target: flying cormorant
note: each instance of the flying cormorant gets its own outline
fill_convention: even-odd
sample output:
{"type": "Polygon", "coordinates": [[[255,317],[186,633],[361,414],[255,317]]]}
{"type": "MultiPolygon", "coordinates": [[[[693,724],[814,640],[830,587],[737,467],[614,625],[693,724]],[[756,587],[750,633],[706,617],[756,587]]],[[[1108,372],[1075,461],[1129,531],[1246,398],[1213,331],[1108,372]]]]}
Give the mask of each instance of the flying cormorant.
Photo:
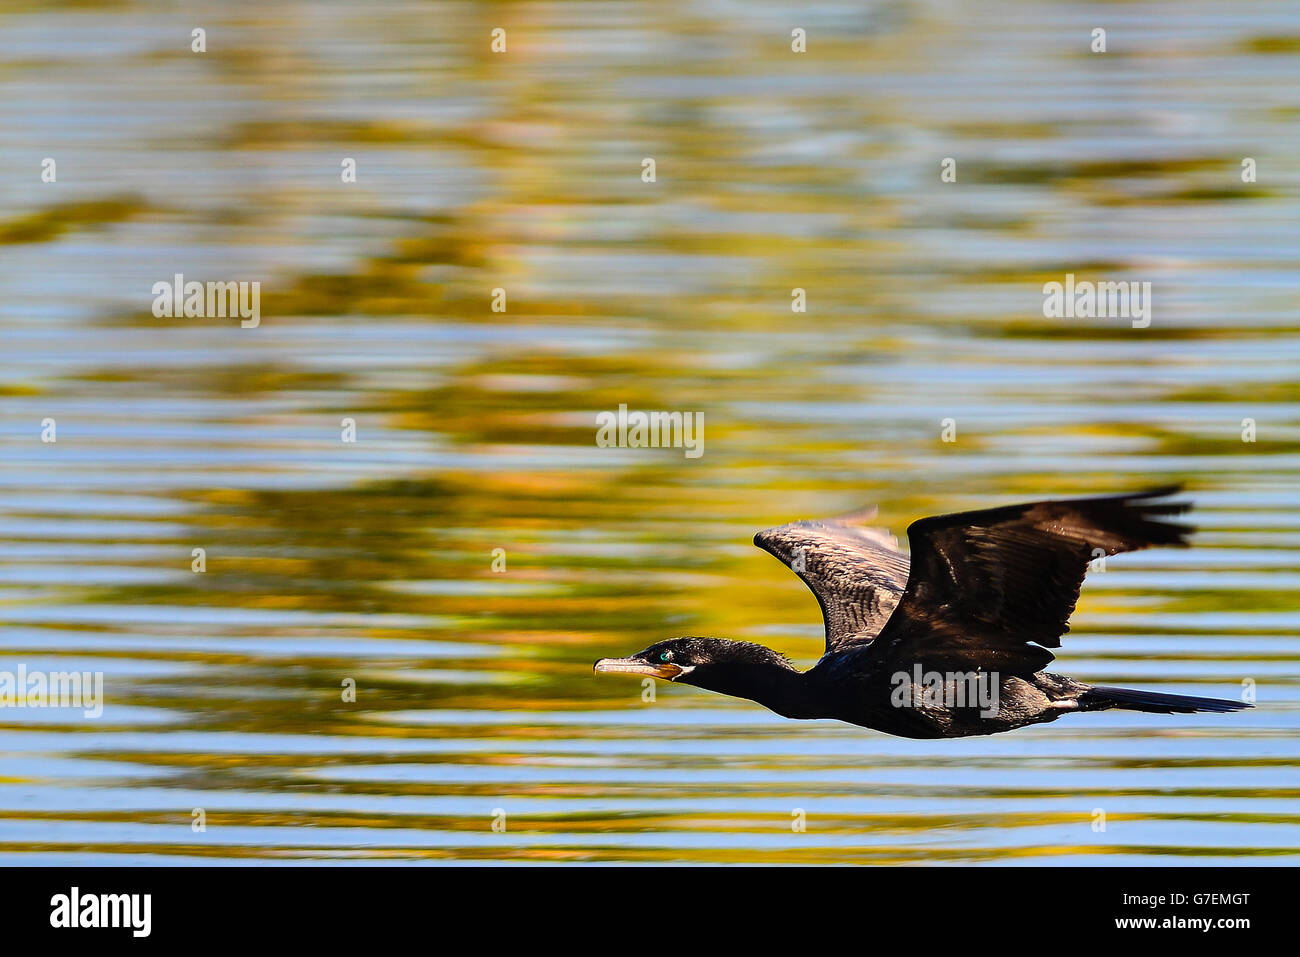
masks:
{"type": "Polygon", "coordinates": [[[593,670],[666,679],[752,700],[788,718],[832,718],[909,738],[943,738],[996,733],[1056,719],[1070,712],[1118,709],[1162,714],[1235,711],[1251,705],[1233,701],[1091,685],[1044,671],[1066,631],[1088,566],[1098,558],[1157,545],[1185,547],[1192,527],[1161,520],[1188,510],[1186,502],[1158,502],[1180,490],[1175,486],[1126,495],[1040,502],[923,518],[909,526],[910,560],[887,530],[864,527],[865,513],[828,520],[796,522],[759,532],[753,541],[793,569],[817,597],[825,623],[825,653],[815,666],[803,673],[777,652],[754,643],[688,636],[659,642],[630,657],[600,659],[593,670]]]}

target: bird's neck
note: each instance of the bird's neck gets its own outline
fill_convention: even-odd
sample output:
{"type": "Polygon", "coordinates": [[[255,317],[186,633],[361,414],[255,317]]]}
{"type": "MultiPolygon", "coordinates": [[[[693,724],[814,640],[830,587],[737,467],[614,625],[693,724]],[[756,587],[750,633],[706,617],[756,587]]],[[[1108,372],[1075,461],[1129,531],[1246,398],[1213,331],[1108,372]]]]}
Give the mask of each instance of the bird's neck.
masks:
{"type": "Polygon", "coordinates": [[[754,701],[787,718],[812,718],[821,716],[806,674],[795,669],[781,657],[773,653],[770,661],[747,662],[728,667],[711,669],[707,685],[700,685],[717,692],[754,701]]]}

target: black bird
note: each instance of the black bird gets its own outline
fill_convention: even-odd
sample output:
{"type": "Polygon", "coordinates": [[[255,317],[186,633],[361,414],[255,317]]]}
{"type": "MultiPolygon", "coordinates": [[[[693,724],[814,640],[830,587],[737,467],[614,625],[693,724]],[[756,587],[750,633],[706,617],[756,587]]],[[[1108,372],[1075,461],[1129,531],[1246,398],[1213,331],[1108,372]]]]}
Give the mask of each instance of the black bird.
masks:
{"type": "Polygon", "coordinates": [[[753,541],[793,569],[818,598],[825,624],[825,653],[813,668],[801,673],[783,656],[760,644],[690,636],[659,642],[630,657],[597,661],[595,672],[654,676],[752,700],[788,718],[832,718],[908,738],[943,738],[996,733],[1056,719],[1069,712],[1119,709],[1162,714],[1235,711],[1251,705],[1233,701],[1091,685],[1044,671],[1066,631],[1090,563],[1106,556],[1158,545],[1186,547],[1193,527],[1163,520],[1188,510],[1186,502],[1158,502],[1179,491],[1177,486],[1126,495],[1030,503],[924,518],[909,526],[910,561],[887,531],[862,525],[874,512],[821,521],[797,522],[759,532],[753,541]]]}

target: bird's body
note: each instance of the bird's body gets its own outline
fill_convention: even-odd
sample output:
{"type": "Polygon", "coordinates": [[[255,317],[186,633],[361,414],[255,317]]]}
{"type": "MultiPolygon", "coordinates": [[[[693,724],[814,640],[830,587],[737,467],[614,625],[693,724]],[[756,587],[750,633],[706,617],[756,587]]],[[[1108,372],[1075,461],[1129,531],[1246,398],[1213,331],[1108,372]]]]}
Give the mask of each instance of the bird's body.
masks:
{"type": "Polygon", "coordinates": [[[833,718],[907,738],[942,738],[989,734],[1053,720],[1072,712],[1117,708],[1158,713],[1237,710],[1248,705],[1230,701],[1095,686],[1044,671],[1065,632],[1089,564],[1110,555],[1156,545],[1185,546],[1190,527],[1161,520],[1186,510],[1186,505],[1154,502],[1175,492],[1170,487],[1133,495],[1041,502],[922,519],[909,526],[910,559],[887,532],[862,526],[860,515],[819,522],[798,522],[759,532],[754,542],[783,561],[805,581],[819,601],[826,627],[826,652],[813,668],[801,673],[782,656],[762,645],[711,638],[679,638],[657,643],[631,657],[597,661],[596,671],[651,675],[753,700],[789,718],[833,718]]]}

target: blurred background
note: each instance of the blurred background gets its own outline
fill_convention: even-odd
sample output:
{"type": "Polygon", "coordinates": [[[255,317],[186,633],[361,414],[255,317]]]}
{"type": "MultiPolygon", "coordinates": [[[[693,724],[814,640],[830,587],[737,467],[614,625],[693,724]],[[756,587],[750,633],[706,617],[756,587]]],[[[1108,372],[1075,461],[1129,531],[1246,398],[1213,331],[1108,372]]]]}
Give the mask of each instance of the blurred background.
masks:
{"type": "Polygon", "coordinates": [[[1296,863],[1299,859],[1300,275],[1300,8],[1293,3],[815,2],[19,2],[0,0],[0,668],[103,671],[106,711],[0,709],[0,863],[445,862],[1296,863]],[[832,722],[789,722],[748,703],[667,684],[647,703],[637,682],[591,676],[591,662],[679,634],[763,641],[807,667],[823,649],[817,603],[794,576],[749,542],[756,529],[876,503],[897,534],[920,515],[1033,498],[1132,489],[1186,480],[1202,531],[1193,550],[1122,556],[1090,579],[1056,669],[1086,680],[1232,698],[1253,679],[1260,708],[1237,715],[1095,714],[990,738],[911,742],[832,722]],[[1043,284],[1065,276],[1153,282],[1153,321],[1043,318],[1043,284]],[[261,323],[152,317],[153,282],[186,279],[261,281],[261,323]],[[705,451],[597,448],[594,416],[619,407],[703,412],[705,451]],[[940,182],[942,158],[957,159],[957,183],[940,182]],[[357,183],[341,183],[342,158],[357,160],[357,183]],[[807,53],[790,52],[793,28],[807,30],[807,53]],[[1095,27],[1107,29],[1107,53],[1089,51],[1095,27]],[[791,313],[793,288],[806,289],[807,314],[791,313]],[[190,52],[193,28],[206,29],[207,53],[190,52]],[[40,181],[43,158],[57,160],[57,183],[40,181]],[[57,444],[40,441],[44,418],[57,420],[57,444]],[[507,53],[488,48],[495,27],[507,30],[507,53]],[[507,289],[507,312],[489,310],[495,287],[507,289]]]}

